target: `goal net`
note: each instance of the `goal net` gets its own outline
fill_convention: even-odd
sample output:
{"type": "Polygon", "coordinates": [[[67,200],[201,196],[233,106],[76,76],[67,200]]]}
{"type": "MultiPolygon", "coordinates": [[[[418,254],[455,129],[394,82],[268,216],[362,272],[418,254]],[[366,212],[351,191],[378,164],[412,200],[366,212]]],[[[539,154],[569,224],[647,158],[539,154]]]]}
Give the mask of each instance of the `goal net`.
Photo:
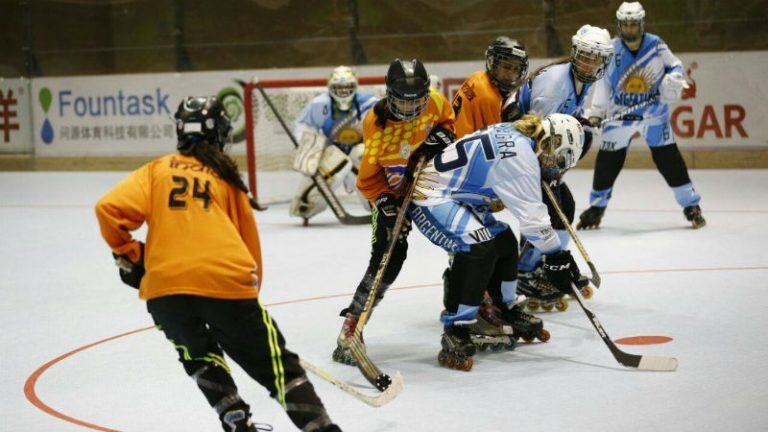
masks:
{"type": "MultiPolygon", "coordinates": [[[[297,117],[315,96],[327,91],[327,78],[312,78],[306,79],[255,80],[247,84],[244,90],[246,152],[249,188],[258,202],[264,204],[289,202],[303,176],[291,169],[295,150],[293,141],[258,89],[256,82],[262,87],[287,127],[292,133],[297,117]]],[[[359,77],[359,91],[370,93],[379,98],[385,95],[384,77],[359,77]]],[[[345,194],[341,189],[338,196],[343,199],[345,194]]]]}

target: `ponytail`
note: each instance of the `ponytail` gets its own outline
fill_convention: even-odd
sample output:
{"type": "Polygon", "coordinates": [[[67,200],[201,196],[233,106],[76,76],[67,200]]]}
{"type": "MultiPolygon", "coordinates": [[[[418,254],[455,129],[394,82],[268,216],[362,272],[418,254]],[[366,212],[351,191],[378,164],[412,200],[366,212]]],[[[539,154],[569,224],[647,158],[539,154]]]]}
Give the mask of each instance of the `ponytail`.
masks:
{"type": "Polygon", "coordinates": [[[551,66],[568,63],[571,61],[569,56],[567,57],[563,57],[556,60],[550,63],[543,65],[539,67],[529,74],[527,81],[530,82],[531,88],[533,84],[533,79],[538,75],[545,69],[551,66]]]}
{"type": "Polygon", "coordinates": [[[386,122],[389,118],[389,109],[386,98],[382,98],[374,105],[373,110],[375,117],[376,115],[375,125],[380,128],[385,128],[386,122]]]}
{"type": "Polygon", "coordinates": [[[519,132],[535,141],[538,146],[538,139],[543,135],[542,118],[536,115],[526,114],[516,121],[513,124],[519,132]]]}
{"type": "Polygon", "coordinates": [[[214,145],[202,141],[180,150],[181,154],[194,157],[204,165],[212,170],[223,180],[237,189],[245,193],[248,197],[249,202],[252,208],[257,209],[257,202],[251,197],[247,187],[241,178],[237,164],[233,159],[214,145]]]}

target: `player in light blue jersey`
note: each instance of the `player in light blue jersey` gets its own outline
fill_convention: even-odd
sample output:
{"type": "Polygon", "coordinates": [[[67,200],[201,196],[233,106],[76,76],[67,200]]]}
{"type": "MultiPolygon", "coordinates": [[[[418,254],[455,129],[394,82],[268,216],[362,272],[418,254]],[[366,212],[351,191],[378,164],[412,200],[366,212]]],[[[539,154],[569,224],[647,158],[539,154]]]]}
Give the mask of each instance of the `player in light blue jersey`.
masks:
{"type": "MultiPolygon", "coordinates": [[[[362,139],[362,120],[368,110],[374,106],[377,100],[373,95],[357,91],[358,80],[353,70],[345,65],[335,68],[328,81],[328,92],[316,96],[302,111],[296,121],[294,135],[300,143],[294,162],[294,169],[306,175],[292,201],[290,212],[292,216],[302,217],[306,223],[308,219],[324,210],[328,206],[317,190],[311,176],[321,171],[331,188],[335,190],[343,184],[349,193],[356,191],[355,182],[363,150],[362,139]]],[[[368,200],[362,200],[366,205],[368,200]]]]}
{"type": "Polygon", "coordinates": [[[521,233],[545,253],[544,268],[557,290],[555,297],[571,291],[571,284],[580,278],[579,270],[569,251],[563,249],[559,238],[552,227],[547,207],[542,200],[541,179],[559,175],[576,164],[583,147],[583,127],[574,117],[553,113],[543,119],[537,116],[525,116],[514,123],[500,123],[466,136],[447,147],[426,165],[418,179],[411,211],[412,223],[431,241],[453,255],[450,271],[446,273],[445,310],[441,320],[445,326],[439,360],[442,365],[456,369],[468,370],[472,366],[473,336],[486,336],[477,326],[481,321],[478,316],[485,291],[489,294],[498,319],[508,331],[507,337],[547,340],[549,336],[540,319],[525,313],[521,306],[524,296],[517,296],[517,239],[507,224],[495,219],[490,209],[491,202],[498,199],[519,220],[521,233]]]}
{"type": "MultiPolygon", "coordinates": [[[[540,68],[532,74],[528,81],[519,91],[515,99],[508,102],[503,112],[514,116],[529,113],[544,115],[555,113],[567,114],[575,117],[584,125],[589,123],[584,117],[584,109],[593,86],[605,73],[613,53],[613,46],[608,30],[584,24],[572,37],[572,46],[570,58],[540,68]]],[[[550,283],[541,268],[542,250],[524,238],[521,247],[521,255],[518,270],[519,283],[518,290],[529,298],[528,306],[533,312],[540,306],[546,310],[550,310],[554,307],[563,311],[568,307],[567,299],[545,300],[540,293],[551,291],[550,283]]],[[[567,185],[560,177],[551,179],[550,186],[560,206],[571,224],[575,214],[575,202],[567,185]]],[[[544,194],[544,201],[547,206],[552,223],[563,245],[567,247],[569,236],[563,223],[557,215],[552,202],[544,194]]],[[[592,134],[591,127],[585,126],[585,139],[583,157],[591,146],[592,134]]],[[[586,298],[592,297],[592,290],[588,285],[588,281],[585,277],[578,285],[586,298]]]]}
{"type": "Polygon", "coordinates": [[[670,122],[668,105],[680,99],[682,91],[687,86],[681,61],[674,56],[664,41],[656,35],[644,32],[645,11],[639,2],[623,2],[617,10],[619,37],[613,39],[615,55],[604,78],[596,84],[592,107],[589,111],[591,123],[598,124],[604,119],[619,117],[603,126],[601,146],[597,155],[589,208],[581,214],[577,229],[598,228],[610,199],[615,181],[623,166],[629,145],[634,138],[642,137],[649,145],[654,163],[673,192],[687,219],[696,229],[706,225],[699,204],[701,197],[694,189],[685,163],[676,144],[670,122]]]}

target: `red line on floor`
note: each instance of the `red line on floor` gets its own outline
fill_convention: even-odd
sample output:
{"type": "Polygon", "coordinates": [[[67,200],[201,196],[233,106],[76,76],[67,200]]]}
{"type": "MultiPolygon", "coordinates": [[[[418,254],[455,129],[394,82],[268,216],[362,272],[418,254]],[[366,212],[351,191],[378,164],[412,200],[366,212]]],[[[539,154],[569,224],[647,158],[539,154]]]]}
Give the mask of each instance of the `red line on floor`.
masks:
{"type": "MultiPolygon", "coordinates": [[[[149,326],[120,334],[83,346],[61,355],[47,362],[34,371],[25,381],[24,392],[27,399],[32,405],[44,412],[61,420],[93,430],[104,432],[120,432],[119,430],[93,424],[67,415],[51,407],[42,401],[37,395],[35,387],[42,374],[58,363],[80,352],[105,343],[154,328],[154,326],[149,326]]],[[[761,267],[702,268],[680,269],[625,270],[621,271],[606,271],[602,274],[646,273],[669,272],[723,271],[768,270],[768,266],[761,267]]],[[[269,307],[307,302],[326,299],[351,296],[351,293],[344,293],[289,300],[265,305],[269,307]]],[[[442,285],[442,282],[416,285],[393,288],[389,291],[408,290],[442,285]]]]}

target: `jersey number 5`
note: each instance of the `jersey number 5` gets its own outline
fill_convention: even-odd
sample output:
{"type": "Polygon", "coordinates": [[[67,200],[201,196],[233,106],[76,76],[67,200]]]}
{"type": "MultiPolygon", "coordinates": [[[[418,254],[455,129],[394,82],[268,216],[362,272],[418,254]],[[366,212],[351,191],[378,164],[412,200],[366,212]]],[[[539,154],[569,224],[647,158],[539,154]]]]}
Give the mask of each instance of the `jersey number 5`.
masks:
{"type": "Polygon", "coordinates": [[[434,162],[435,169],[439,172],[445,172],[457,169],[465,166],[468,162],[468,158],[467,149],[471,146],[475,145],[479,142],[482,146],[486,162],[495,158],[493,145],[488,135],[484,134],[475,136],[471,135],[455,143],[453,148],[449,147],[435,157],[434,162]],[[455,156],[447,160],[446,157],[455,156]]]}
{"type": "MultiPolygon", "coordinates": [[[[168,202],[169,208],[174,209],[186,209],[187,203],[185,198],[189,185],[189,179],[182,176],[173,176],[172,179],[174,184],[179,185],[170,191],[168,202]]],[[[207,179],[203,185],[198,178],[193,177],[193,185],[192,198],[197,199],[202,201],[204,210],[209,210],[211,200],[210,191],[210,183],[207,179]]]]}

